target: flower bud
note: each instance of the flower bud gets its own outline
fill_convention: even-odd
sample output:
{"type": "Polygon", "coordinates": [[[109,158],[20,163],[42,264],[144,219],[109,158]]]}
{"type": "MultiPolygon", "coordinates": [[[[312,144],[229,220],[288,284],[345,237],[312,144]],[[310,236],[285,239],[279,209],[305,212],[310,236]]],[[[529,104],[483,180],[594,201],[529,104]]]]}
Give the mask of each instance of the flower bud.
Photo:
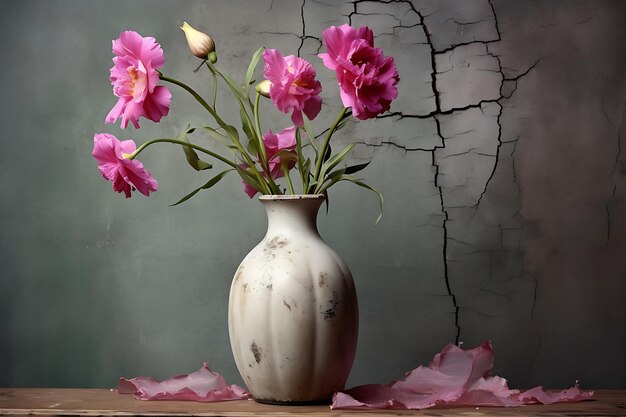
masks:
{"type": "Polygon", "coordinates": [[[189,47],[193,55],[201,59],[208,59],[210,53],[213,55],[216,62],[215,48],[215,44],[211,37],[195,29],[185,21],[181,28],[184,32],[189,47]]]}
{"type": "Polygon", "coordinates": [[[255,89],[258,93],[267,98],[270,98],[270,88],[272,84],[270,80],[265,80],[260,83],[256,85],[255,89]]]}

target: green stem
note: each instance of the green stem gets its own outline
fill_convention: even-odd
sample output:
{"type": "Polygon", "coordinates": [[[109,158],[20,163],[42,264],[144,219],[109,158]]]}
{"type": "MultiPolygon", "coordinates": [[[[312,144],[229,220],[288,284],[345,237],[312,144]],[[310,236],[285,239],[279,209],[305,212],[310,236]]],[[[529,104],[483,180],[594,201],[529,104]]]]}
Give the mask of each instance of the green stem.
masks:
{"type": "Polygon", "coordinates": [[[197,92],[187,85],[180,81],[166,76],[160,73],[159,72],[160,79],[164,81],[169,82],[178,86],[186,90],[207,110],[220,126],[222,126],[226,123],[222,120],[216,112],[214,108],[209,105],[197,92]]]}
{"type": "MultiPolygon", "coordinates": [[[[301,181],[302,182],[303,194],[306,194],[307,190],[307,186],[305,180],[305,176],[303,163],[302,158],[303,157],[302,150],[301,139],[300,128],[296,126],[295,138],[296,136],[297,155],[297,159],[298,169],[301,181]]],[[[308,172],[306,175],[308,176],[308,172]]]]}
{"type": "MultiPolygon", "coordinates": [[[[203,147],[187,142],[175,139],[165,138],[158,138],[146,142],[137,148],[133,153],[128,156],[129,161],[135,159],[144,149],[153,144],[158,143],[170,143],[188,147],[207,154],[232,167],[239,172],[240,168],[237,164],[218,154],[203,147]]],[[[270,194],[272,193],[267,187],[267,183],[263,180],[259,173],[255,169],[256,176],[264,190],[258,190],[264,193],[270,194]]]]}
{"type": "MultiPolygon", "coordinates": [[[[228,126],[219,116],[213,107],[212,107],[193,89],[181,81],[165,76],[159,72],[159,76],[162,80],[179,86],[189,92],[213,117],[219,125],[223,128],[228,126]]],[[[255,175],[267,194],[272,194],[272,191],[268,187],[268,182],[263,180],[262,176],[255,167],[253,162],[239,141],[235,141],[235,144],[246,160],[249,167],[253,170],[255,175]]],[[[214,153],[203,148],[201,149],[197,148],[195,144],[189,147],[193,148],[209,154],[224,162],[226,161],[230,165],[238,168],[237,165],[226,159],[214,153]]],[[[162,142],[178,143],[184,146],[189,146],[188,143],[168,140],[158,140],[162,142]]],[[[155,142],[150,141],[143,145],[151,144],[155,142]]],[[[140,147],[138,150],[144,148],[140,147]]]]}
{"type": "Polygon", "coordinates": [[[169,143],[176,144],[192,148],[201,152],[205,153],[234,168],[238,167],[236,164],[224,157],[203,147],[187,142],[175,139],[165,138],[159,138],[157,139],[150,140],[144,143],[136,149],[133,153],[128,156],[128,159],[131,160],[135,159],[139,153],[149,146],[156,143],[169,143]]]}
{"type": "MultiPolygon", "coordinates": [[[[253,109],[253,115],[255,122],[254,129],[256,134],[257,140],[257,145],[261,159],[261,164],[263,169],[266,174],[267,179],[270,187],[275,193],[280,194],[280,189],[273,179],[270,174],[269,166],[269,162],[267,158],[267,154],[263,140],[262,134],[260,126],[259,110],[260,104],[260,93],[257,92],[253,109]]],[[[244,112],[247,118],[247,113],[244,108],[244,112]]]]}
{"type": "Polygon", "coordinates": [[[217,77],[215,73],[212,73],[213,79],[213,91],[212,104],[213,109],[216,109],[217,91],[217,77]]]}
{"type": "Polygon", "coordinates": [[[259,111],[260,99],[261,95],[257,91],[253,110],[255,122],[255,130],[257,138],[257,145],[261,159],[261,164],[268,178],[271,187],[273,185],[276,190],[279,190],[278,186],[275,183],[269,174],[269,167],[267,158],[267,154],[263,140],[260,125],[259,111]]]}
{"type": "Polygon", "coordinates": [[[292,195],[296,193],[295,192],[292,181],[290,177],[289,170],[286,165],[282,164],[282,168],[285,176],[287,180],[290,192],[292,195]]]}
{"type": "Polygon", "coordinates": [[[268,166],[267,155],[263,140],[260,126],[259,111],[260,98],[261,94],[257,92],[253,109],[255,122],[255,129],[258,142],[257,142],[260,155],[262,160],[262,164],[267,173],[268,171],[268,166]]]}
{"type": "Polygon", "coordinates": [[[323,194],[332,186],[341,180],[341,176],[338,177],[331,180],[332,181],[325,182],[325,186],[324,183],[320,188],[318,192],[319,194],[323,194]]]}
{"type": "Polygon", "coordinates": [[[269,170],[268,169],[267,180],[268,182],[273,195],[279,195],[283,193],[280,190],[280,189],[274,180],[269,174],[269,170]]]}
{"type": "MultiPolygon", "coordinates": [[[[249,168],[253,170],[258,182],[263,186],[267,194],[275,194],[269,183],[263,179],[263,177],[256,168],[255,163],[248,154],[243,147],[239,141],[237,141],[236,144],[240,152],[244,157],[249,168]]],[[[271,179],[269,176],[266,178],[271,179]]]]}
{"type": "Polygon", "coordinates": [[[304,120],[304,129],[307,136],[309,142],[312,147],[317,155],[318,154],[318,150],[317,145],[315,141],[315,136],[312,131],[311,128],[309,119],[303,118],[304,120]]]}
{"type": "MultiPolygon", "coordinates": [[[[220,72],[214,64],[207,60],[205,63],[209,69],[214,75],[218,75],[222,78],[233,94],[240,105],[241,109],[244,114],[246,118],[247,122],[252,130],[252,123],[241,97],[240,94],[244,94],[238,90],[236,85],[233,85],[234,81],[228,79],[231,78],[226,76],[221,72],[220,72]]],[[[251,105],[249,98],[247,102],[251,105]]]]}
{"type": "Polygon", "coordinates": [[[264,146],[262,146],[262,134],[260,124],[259,111],[259,107],[261,94],[257,92],[255,100],[253,109],[255,122],[255,127],[257,136],[259,139],[259,149],[262,155],[264,160],[266,160],[266,152],[264,146]]]}
{"type": "Polygon", "coordinates": [[[331,138],[336,129],[339,124],[343,119],[347,110],[344,106],[333,123],[318,154],[317,157],[316,167],[314,177],[314,181],[319,181],[319,177],[321,169],[325,154],[329,144],[331,138]]]}
{"type": "MultiPolygon", "coordinates": [[[[249,155],[238,140],[236,144],[246,160],[249,166],[254,170],[259,182],[269,187],[268,194],[280,194],[280,190],[269,174],[267,167],[261,164],[263,169],[266,173],[266,180],[264,180],[254,165],[254,163],[249,155]]],[[[224,81],[230,89],[240,106],[242,112],[245,117],[245,122],[249,127],[251,131],[255,129],[246,109],[244,103],[239,95],[235,85],[209,61],[205,61],[207,66],[213,74],[219,75],[224,81]]],[[[262,138],[259,137],[258,140],[262,147],[262,138]]]]}

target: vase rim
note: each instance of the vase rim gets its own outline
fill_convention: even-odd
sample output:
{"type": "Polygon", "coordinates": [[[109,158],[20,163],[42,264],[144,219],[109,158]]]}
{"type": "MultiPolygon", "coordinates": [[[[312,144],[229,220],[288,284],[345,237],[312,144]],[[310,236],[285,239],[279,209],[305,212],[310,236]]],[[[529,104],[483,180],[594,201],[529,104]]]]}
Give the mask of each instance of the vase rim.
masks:
{"type": "Polygon", "coordinates": [[[285,195],[261,195],[258,200],[265,201],[269,201],[290,200],[322,200],[326,197],[322,194],[287,194],[285,195]]]}

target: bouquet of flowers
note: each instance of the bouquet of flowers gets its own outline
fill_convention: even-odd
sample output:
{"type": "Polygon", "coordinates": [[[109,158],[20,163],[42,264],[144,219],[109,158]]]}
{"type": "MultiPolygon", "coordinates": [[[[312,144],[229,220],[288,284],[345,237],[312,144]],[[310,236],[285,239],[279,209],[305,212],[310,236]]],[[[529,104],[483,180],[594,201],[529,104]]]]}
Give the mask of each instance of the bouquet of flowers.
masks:
{"type": "Polygon", "coordinates": [[[331,152],[330,142],[333,136],[352,116],[364,121],[389,110],[391,102],[397,97],[398,72],[393,58],[383,55],[382,49],[374,47],[373,32],[366,26],[357,29],[347,25],[329,27],[321,34],[327,51],[318,55],[325,67],[335,72],[343,105],[333,124],[319,135],[315,135],[310,122],[320,113],[322,84],[317,80],[315,68],[305,59],[291,55],[285,57],[276,49],[259,48],[253,55],[242,84],[218,67],[215,43],[211,37],[195,29],[185,22],[182,27],[191,52],[203,61],[197,70],[206,67],[213,80],[213,89],[208,100],[185,83],[165,75],[159,70],[165,63],[163,50],[153,37],[144,37],[133,31],[122,32],[112,43],[113,65],[110,71],[110,79],[117,102],[105,119],[105,123],[114,123],[121,118],[121,128],[127,128],[129,121],[138,129],[141,116],[157,123],[168,114],[172,95],[165,82],[179,87],[191,94],[208,113],[211,123],[200,127],[188,127],[175,138],[162,138],[150,140],[137,147],[132,139],[121,141],[112,134],[95,133],[93,153],[103,177],[113,183],[113,189],[130,197],[135,189],[147,196],[157,190],[158,183],[137,157],[144,149],[156,143],[170,143],[182,146],[187,161],[197,172],[213,169],[213,161],[220,161],[226,168],[174,204],[180,204],[204,189],[209,189],[233,171],[241,177],[245,193],[252,199],[257,193],[277,195],[284,194],[327,194],[329,187],[341,181],[348,181],[372,191],[378,196],[382,215],[383,199],[381,193],[353,175],[367,166],[369,162],[350,166],[342,163],[355,147],[354,143],[335,153],[331,152]],[[293,125],[274,133],[272,129],[262,132],[259,111],[261,96],[270,99],[279,111],[290,114],[293,125]],[[216,107],[218,82],[224,83],[240,107],[241,132],[217,113],[216,107]],[[193,143],[189,135],[201,130],[224,147],[221,153],[193,143]],[[260,59],[264,61],[262,82],[257,83],[254,77],[260,59]],[[295,167],[298,177],[291,173],[295,167]],[[279,179],[284,179],[284,185],[279,184],[279,179]]]}

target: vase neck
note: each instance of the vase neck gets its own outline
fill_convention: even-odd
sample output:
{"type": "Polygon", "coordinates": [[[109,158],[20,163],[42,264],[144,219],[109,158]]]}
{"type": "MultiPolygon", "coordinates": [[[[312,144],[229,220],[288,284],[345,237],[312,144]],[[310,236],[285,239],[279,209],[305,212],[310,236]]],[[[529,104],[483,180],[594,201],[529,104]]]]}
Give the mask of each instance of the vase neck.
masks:
{"type": "Polygon", "coordinates": [[[281,196],[276,198],[270,198],[266,197],[261,199],[266,209],[268,222],[268,235],[284,234],[299,233],[309,233],[319,235],[316,223],[317,214],[321,205],[324,200],[323,197],[315,198],[304,196],[304,198],[296,198],[299,196],[281,196]]]}

